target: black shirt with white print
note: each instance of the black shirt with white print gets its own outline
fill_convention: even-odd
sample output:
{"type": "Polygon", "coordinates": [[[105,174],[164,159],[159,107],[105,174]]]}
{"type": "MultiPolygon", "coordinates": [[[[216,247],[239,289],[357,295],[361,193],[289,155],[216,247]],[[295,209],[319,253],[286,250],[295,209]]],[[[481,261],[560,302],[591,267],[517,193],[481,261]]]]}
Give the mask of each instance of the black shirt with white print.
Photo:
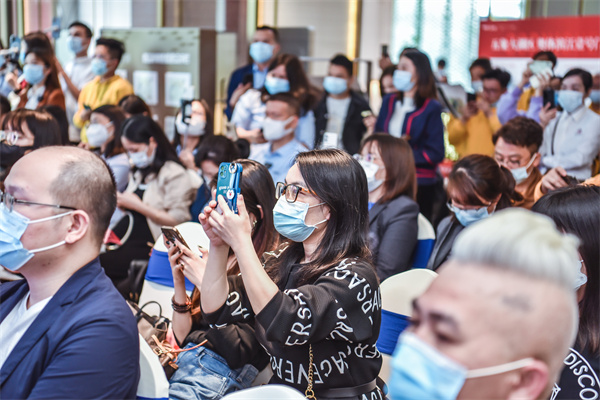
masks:
{"type": "MultiPolygon", "coordinates": [[[[229,294],[226,303],[218,310],[212,313],[204,313],[205,320],[217,327],[240,321],[253,321],[258,340],[269,354],[274,375],[270,382],[288,385],[304,392],[308,384],[309,344],[313,347],[314,390],[318,399],[320,390],[338,388],[350,388],[368,383],[377,378],[381,365],[381,355],[376,347],[381,317],[381,299],[378,279],[373,266],[366,261],[355,259],[345,259],[336,266],[327,270],[312,283],[298,287],[296,283],[301,264],[293,264],[280,279],[280,290],[258,315],[254,315],[241,276],[229,277],[229,294]]],[[[381,399],[378,389],[374,389],[351,398],[366,400],[381,399]]]]}
{"type": "Polygon", "coordinates": [[[564,360],[564,366],[558,383],[555,383],[550,400],[572,400],[583,399],[587,400],[600,399],[600,383],[599,379],[600,373],[600,357],[592,355],[589,351],[578,349],[576,345],[576,348],[571,348],[569,353],[564,360]]]}

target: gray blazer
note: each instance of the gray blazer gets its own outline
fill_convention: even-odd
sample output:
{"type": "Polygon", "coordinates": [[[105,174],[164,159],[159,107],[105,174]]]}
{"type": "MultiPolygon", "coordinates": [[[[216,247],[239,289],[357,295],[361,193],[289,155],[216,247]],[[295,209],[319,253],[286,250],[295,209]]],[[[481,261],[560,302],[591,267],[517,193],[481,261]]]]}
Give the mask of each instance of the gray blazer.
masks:
{"type": "Polygon", "coordinates": [[[452,219],[452,215],[446,217],[439,223],[436,234],[436,241],[428,263],[427,268],[435,271],[447,260],[450,254],[454,241],[458,235],[464,228],[460,223],[452,219]]]}
{"type": "Polygon", "coordinates": [[[417,242],[419,205],[408,196],[402,195],[386,203],[376,203],[369,212],[370,223],[369,230],[369,241],[378,277],[382,281],[393,275],[410,269],[413,255],[417,242]]]}

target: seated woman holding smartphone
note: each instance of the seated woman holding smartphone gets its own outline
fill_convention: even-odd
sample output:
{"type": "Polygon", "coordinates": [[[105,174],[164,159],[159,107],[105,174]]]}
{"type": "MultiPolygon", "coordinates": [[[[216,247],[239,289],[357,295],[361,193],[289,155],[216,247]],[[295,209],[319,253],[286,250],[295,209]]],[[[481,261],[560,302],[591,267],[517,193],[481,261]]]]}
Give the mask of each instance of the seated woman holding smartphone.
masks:
{"type": "Polygon", "coordinates": [[[381,356],[375,347],[381,319],[381,305],[378,279],[370,261],[367,242],[368,214],[367,182],[361,165],[345,152],[338,150],[315,150],[297,154],[295,163],[288,172],[285,183],[278,183],[276,191],[278,200],[273,211],[274,225],[278,232],[289,240],[262,263],[252,243],[252,225],[249,221],[246,200],[240,195],[237,202],[239,213],[233,213],[222,196],[209,204],[199,218],[210,240],[211,246],[201,290],[201,304],[204,317],[213,326],[243,322],[251,323],[255,329],[258,341],[269,353],[274,374],[270,382],[287,385],[314,395],[319,399],[339,399],[382,398],[376,382],[381,365],[381,356]],[[241,275],[227,276],[226,272],[231,248],[239,263],[241,275]],[[222,212],[216,211],[217,203],[222,212]]]}
{"type": "MultiPolygon", "coordinates": [[[[169,399],[190,399],[219,398],[229,392],[245,388],[251,384],[259,371],[266,367],[268,358],[264,350],[257,341],[253,326],[243,322],[229,325],[222,329],[211,328],[200,311],[200,290],[206,265],[206,250],[202,250],[202,259],[180,242],[171,243],[165,239],[173,275],[174,285],[172,329],[180,347],[190,348],[208,340],[205,345],[179,355],[177,363],[179,367],[170,379],[169,399]],[[191,299],[186,294],[184,277],[188,278],[195,286],[191,299]]],[[[264,166],[254,161],[246,160],[236,160],[243,168],[240,190],[246,200],[248,223],[252,226],[251,242],[255,252],[259,254],[274,250],[277,242],[273,224],[273,209],[275,202],[274,184],[268,171],[264,166]]],[[[227,276],[239,275],[240,269],[234,254],[230,251],[227,260],[227,276]]]]}
{"type": "Polygon", "coordinates": [[[417,243],[419,206],[416,202],[416,176],[412,149],[406,140],[385,134],[374,134],[366,138],[363,142],[358,158],[365,171],[367,178],[369,194],[369,238],[370,246],[379,279],[382,281],[393,275],[410,269],[415,248],[417,243]]]}
{"type": "Polygon", "coordinates": [[[427,268],[435,270],[448,259],[454,240],[463,229],[471,224],[488,217],[495,212],[512,206],[517,201],[522,200],[522,196],[515,190],[515,181],[510,170],[499,165],[492,157],[474,154],[464,157],[455,164],[449,176],[446,190],[449,200],[448,207],[451,211],[451,215],[443,219],[438,226],[436,234],[436,241],[428,263],[427,268]]]}

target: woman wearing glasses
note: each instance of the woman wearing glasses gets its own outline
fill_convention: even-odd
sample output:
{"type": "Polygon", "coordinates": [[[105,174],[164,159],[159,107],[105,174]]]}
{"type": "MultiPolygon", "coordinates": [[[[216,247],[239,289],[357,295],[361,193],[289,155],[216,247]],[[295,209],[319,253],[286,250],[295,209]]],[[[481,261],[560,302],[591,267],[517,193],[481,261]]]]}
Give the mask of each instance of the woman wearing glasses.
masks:
{"type": "Polygon", "coordinates": [[[4,182],[4,177],[8,175],[10,167],[24,155],[31,151],[44,146],[61,145],[60,129],[55,119],[48,112],[19,109],[5,115],[0,126],[0,182],[4,182]]]}
{"type": "Polygon", "coordinates": [[[410,268],[417,241],[419,207],[415,200],[417,187],[414,160],[411,147],[406,140],[385,134],[375,134],[366,138],[361,147],[360,155],[356,156],[366,173],[369,193],[369,243],[379,279],[382,281],[393,275],[404,271],[410,268]]]}
{"type": "Polygon", "coordinates": [[[278,200],[274,210],[274,225],[278,232],[289,240],[262,263],[252,246],[251,230],[243,197],[238,200],[239,214],[232,213],[222,196],[209,204],[199,218],[212,244],[202,285],[201,303],[204,318],[215,326],[243,321],[253,323],[257,338],[270,355],[273,375],[271,382],[288,385],[322,399],[351,398],[382,398],[375,381],[381,365],[381,357],[375,346],[379,331],[381,307],[378,279],[370,262],[367,243],[368,213],[367,182],[360,163],[340,150],[316,150],[298,154],[295,163],[288,172],[285,184],[279,182],[277,189],[278,200]],[[226,266],[230,247],[237,258],[241,272],[240,276],[226,277],[226,266]],[[218,204],[222,212],[214,211],[218,204]]]}
{"type": "Polygon", "coordinates": [[[457,236],[464,228],[477,221],[488,217],[495,212],[512,206],[517,201],[522,201],[522,196],[515,191],[515,181],[510,170],[501,166],[492,158],[487,156],[474,154],[465,157],[455,164],[449,176],[446,190],[449,201],[448,206],[452,214],[443,219],[438,226],[436,234],[436,241],[428,263],[427,268],[435,270],[447,260],[454,241],[457,236]]]}

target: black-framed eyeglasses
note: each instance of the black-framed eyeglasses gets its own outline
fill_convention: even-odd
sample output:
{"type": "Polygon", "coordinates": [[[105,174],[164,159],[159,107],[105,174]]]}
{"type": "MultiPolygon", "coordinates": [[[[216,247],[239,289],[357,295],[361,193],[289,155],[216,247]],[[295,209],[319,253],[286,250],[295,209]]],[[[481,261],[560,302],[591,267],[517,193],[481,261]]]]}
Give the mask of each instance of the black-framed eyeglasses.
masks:
{"type": "Polygon", "coordinates": [[[276,199],[278,199],[282,196],[285,196],[286,201],[290,203],[294,203],[297,198],[299,193],[302,192],[309,194],[316,195],[309,190],[297,185],[291,184],[286,184],[282,182],[278,182],[276,186],[276,199]]]}
{"type": "Polygon", "coordinates": [[[11,195],[7,193],[0,191],[0,203],[4,204],[4,205],[9,212],[12,212],[14,204],[32,205],[45,206],[60,209],[78,210],[76,208],[72,207],[52,204],[33,202],[21,200],[17,199],[11,195]]]}

